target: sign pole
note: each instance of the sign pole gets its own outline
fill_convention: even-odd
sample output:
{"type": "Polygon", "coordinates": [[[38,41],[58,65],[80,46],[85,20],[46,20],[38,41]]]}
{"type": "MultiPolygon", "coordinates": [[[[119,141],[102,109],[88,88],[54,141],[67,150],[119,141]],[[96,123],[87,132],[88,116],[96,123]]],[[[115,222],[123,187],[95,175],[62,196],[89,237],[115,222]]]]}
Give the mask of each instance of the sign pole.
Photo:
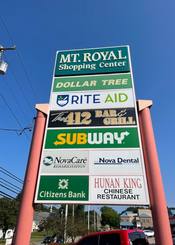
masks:
{"type": "Polygon", "coordinates": [[[143,150],[145,161],[146,174],[147,174],[148,187],[150,198],[150,204],[152,212],[153,221],[155,232],[155,240],[157,245],[172,245],[172,239],[169,220],[166,202],[160,170],[158,157],[154,135],[149,107],[152,105],[152,101],[139,100],[138,103],[139,114],[140,128],[143,146],[143,150]]]}
{"type": "Polygon", "coordinates": [[[44,133],[46,120],[46,116],[43,112],[47,111],[48,106],[44,105],[38,106],[40,105],[36,105],[37,113],[35,124],[30,151],[27,168],[25,178],[22,195],[21,205],[20,207],[18,219],[16,229],[14,241],[14,245],[29,245],[30,243],[30,238],[34,213],[33,202],[34,195],[36,182],[37,180],[38,169],[43,140],[44,133]]]}

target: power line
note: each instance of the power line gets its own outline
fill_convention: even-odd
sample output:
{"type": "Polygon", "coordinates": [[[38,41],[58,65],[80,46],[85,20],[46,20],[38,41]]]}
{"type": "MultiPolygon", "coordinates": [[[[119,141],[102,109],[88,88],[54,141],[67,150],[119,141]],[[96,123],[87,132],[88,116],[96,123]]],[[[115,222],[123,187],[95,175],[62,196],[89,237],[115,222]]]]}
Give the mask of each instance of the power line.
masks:
{"type": "Polygon", "coordinates": [[[0,191],[1,196],[9,199],[14,199],[14,197],[2,191],[0,191]]]}
{"type": "MultiPolygon", "coordinates": [[[[31,86],[31,82],[30,80],[27,72],[25,68],[24,63],[19,52],[17,50],[16,52],[19,59],[25,75],[31,90],[33,94],[32,94],[34,99],[37,100],[36,97],[37,99],[37,97],[32,85],[31,86]]],[[[8,35],[11,42],[14,43],[13,40],[13,39],[10,33],[4,20],[0,14],[0,18],[1,22],[3,25],[8,35]]]]}
{"type": "Polygon", "coordinates": [[[18,134],[16,135],[21,135],[26,131],[24,130],[29,130],[31,133],[32,129],[32,125],[31,127],[27,127],[20,129],[16,129],[4,128],[0,128],[0,131],[4,131],[15,132],[18,134]]]}
{"type": "Polygon", "coordinates": [[[6,189],[10,191],[11,192],[18,194],[19,194],[19,192],[15,192],[17,191],[11,189],[4,185],[0,183],[0,187],[1,186],[6,189]]]}
{"type": "Polygon", "coordinates": [[[15,175],[10,172],[2,167],[0,165],[0,172],[4,173],[6,175],[18,182],[22,184],[23,184],[23,180],[22,180],[15,175]]]}
{"type": "Polygon", "coordinates": [[[16,189],[17,191],[21,191],[21,188],[11,183],[3,178],[0,178],[0,182],[3,184],[7,184],[6,185],[10,186],[11,189],[12,187],[16,189]],[[4,183],[4,182],[5,182],[6,183],[4,183]]]}
{"type": "MultiPolygon", "coordinates": [[[[8,89],[8,91],[10,91],[13,97],[16,102],[17,105],[20,110],[21,113],[23,114],[24,118],[29,117],[29,113],[26,112],[31,112],[31,107],[33,107],[33,103],[28,100],[28,96],[25,96],[23,88],[16,77],[15,72],[14,74],[13,68],[11,68],[9,74],[11,77],[12,82],[14,80],[18,86],[22,96],[23,96],[23,99],[26,103],[26,109],[24,110],[21,105],[22,104],[18,102],[18,99],[19,95],[18,98],[12,89],[13,86],[10,86],[6,80],[5,86],[6,85],[8,89]],[[27,108],[27,111],[26,110],[27,108]]],[[[20,97],[21,99],[21,96],[20,97]]]]}
{"type": "Polygon", "coordinates": [[[28,96],[25,95],[23,87],[22,87],[17,78],[13,70],[13,68],[10,69],[10,70],[12,74],[12,78],[14,78],[14,81],[15,79],[17,86],[18,84],[19,90],[20,90],[22,95],[23,95],[24,100],[25,100],[28,107],[28,108],[32,109],[30,108],[33,107],[33,103],[32,102],[28,100],[28,96]]]}
{"type": "MultiPolygon", "coordinates": [[[[8,108],[12,115],[15,120],[20,127],[21,128],[23,128],[20,122],[11,108],[2,94],[0,94],[0,96],[5,104],[8,108]]],[[[25,133],[26,136],[29,140],[27,133],[26,135],[26,131],[25,133]]]]}

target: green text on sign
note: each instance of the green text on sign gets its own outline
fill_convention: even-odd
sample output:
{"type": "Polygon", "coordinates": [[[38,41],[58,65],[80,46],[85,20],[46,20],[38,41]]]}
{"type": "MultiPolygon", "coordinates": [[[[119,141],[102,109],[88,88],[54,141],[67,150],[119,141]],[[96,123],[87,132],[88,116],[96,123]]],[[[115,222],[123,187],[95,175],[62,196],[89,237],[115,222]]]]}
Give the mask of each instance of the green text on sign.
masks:
{"type": "Polygon", "coordinates": [[[131,75],[129,74],[114,74],[110,75],[106,75],[86,76],[81,76],[75,77],[77,76],[69,77],[58,77],[54,79],[54,83],[53,92],[75,91],[99,90],[113,89],[130,88],[132,87],[131,75]]]}
{"type": "Polygon", "coordinates": [[[87,128],[79,129],[81,128],[75,129],[69,129],[51,130],[47,130],[46,140],[45,145],[45,149],[74,148],[126,148],[139,147],[139,143],[138,134],[137,128],[133,127],[135,128],[95,128],[85,129],[87,128]]]}
{"type": "Polygon", "coordinates": [[[70,201],[87,201],[89,197],[88,185],[89,181],[89,177],[87,176],[41,176],[39,186],[37,200],[44,200],[48,201],[53,200],[70,201]]]}
{"type": "Polygon", "coordinates": [[[57,53],[56,62],[55,72],[55,76],[72,75],[88,74],[107,73],[113,73],[128,72],[130,71],[128,53],[128,46],[124,46],[120,47],[115,47],[101,48],[91,49],[75,50],[61,51],[57,53]]]}

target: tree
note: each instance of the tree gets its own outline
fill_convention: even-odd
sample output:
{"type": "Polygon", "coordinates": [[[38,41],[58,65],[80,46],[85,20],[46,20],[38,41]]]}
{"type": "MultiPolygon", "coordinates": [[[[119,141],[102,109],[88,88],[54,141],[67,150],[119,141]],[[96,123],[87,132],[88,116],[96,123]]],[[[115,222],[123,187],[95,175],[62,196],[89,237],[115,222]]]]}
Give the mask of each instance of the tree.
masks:
{"type": "Polygon", "coordinates": [[[108,225],[111,227],[119,227],[120,221],[119,215],[115,210],[110,207],[107,207],[105,206],[101,208],[101,223],[103,226],[108,225]]]}
{"type": "MultiPolygon", "coordinates": [[[[83,235],[88,232],[87,231],[87,225],[84,224],[84,206],[82,205],[69,205],[68,209],[68,213],[66,229],[66,233],[72,240],[73,243],[76,237],[76,236],[83,235]]],[[[50,235],[56,234],[58,237],[63,238],[65,233],[65,205],[61,205],[61,207],[50,214],[48,218],[41,224],[48,234],[52,234],[50,235]]]]}
{"type": "Polygon", "coordinates": [[[72,217],[69,217],[67,223],[67,234],[71,239],[74,244],[74,242],[76,237],[79,236],[85,236],[83,235],[87,234],[88,230],[87,232],[87,225],[82,221],[84,220],[77,220],[76,218],[76,222],[74,219],[74,221],[70,218],[72,217]]]}
{"type": "Polygon", "coordinates": [[[15,199],[11,200],[11,199],[4,198],[0,198],[0,229],[1,227],[4,231],[8,229],[9,228],[14,228],[16,224],[17,217],[19,209],[19,201],[15,199]]]}

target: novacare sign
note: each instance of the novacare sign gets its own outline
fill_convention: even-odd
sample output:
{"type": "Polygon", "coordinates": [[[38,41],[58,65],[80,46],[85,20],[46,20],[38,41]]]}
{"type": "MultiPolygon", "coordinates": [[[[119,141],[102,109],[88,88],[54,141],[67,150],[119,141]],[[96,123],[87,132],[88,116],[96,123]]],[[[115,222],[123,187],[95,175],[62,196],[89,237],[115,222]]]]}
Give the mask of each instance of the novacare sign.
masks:
{"type": "Polygon", "coordinates": [[[86,150],[82,151],[78,150],[74,151],[64,150],[55,150],[57,151],[50,150],[46,150],[43,155],[41,161],[41,170],[43,174],[49,174],[47,173],[56,174],[66,174],[64,173],[70,174],[75,173],[73,174],[87,173],[89,170],[89,152],[86,150]]]}

